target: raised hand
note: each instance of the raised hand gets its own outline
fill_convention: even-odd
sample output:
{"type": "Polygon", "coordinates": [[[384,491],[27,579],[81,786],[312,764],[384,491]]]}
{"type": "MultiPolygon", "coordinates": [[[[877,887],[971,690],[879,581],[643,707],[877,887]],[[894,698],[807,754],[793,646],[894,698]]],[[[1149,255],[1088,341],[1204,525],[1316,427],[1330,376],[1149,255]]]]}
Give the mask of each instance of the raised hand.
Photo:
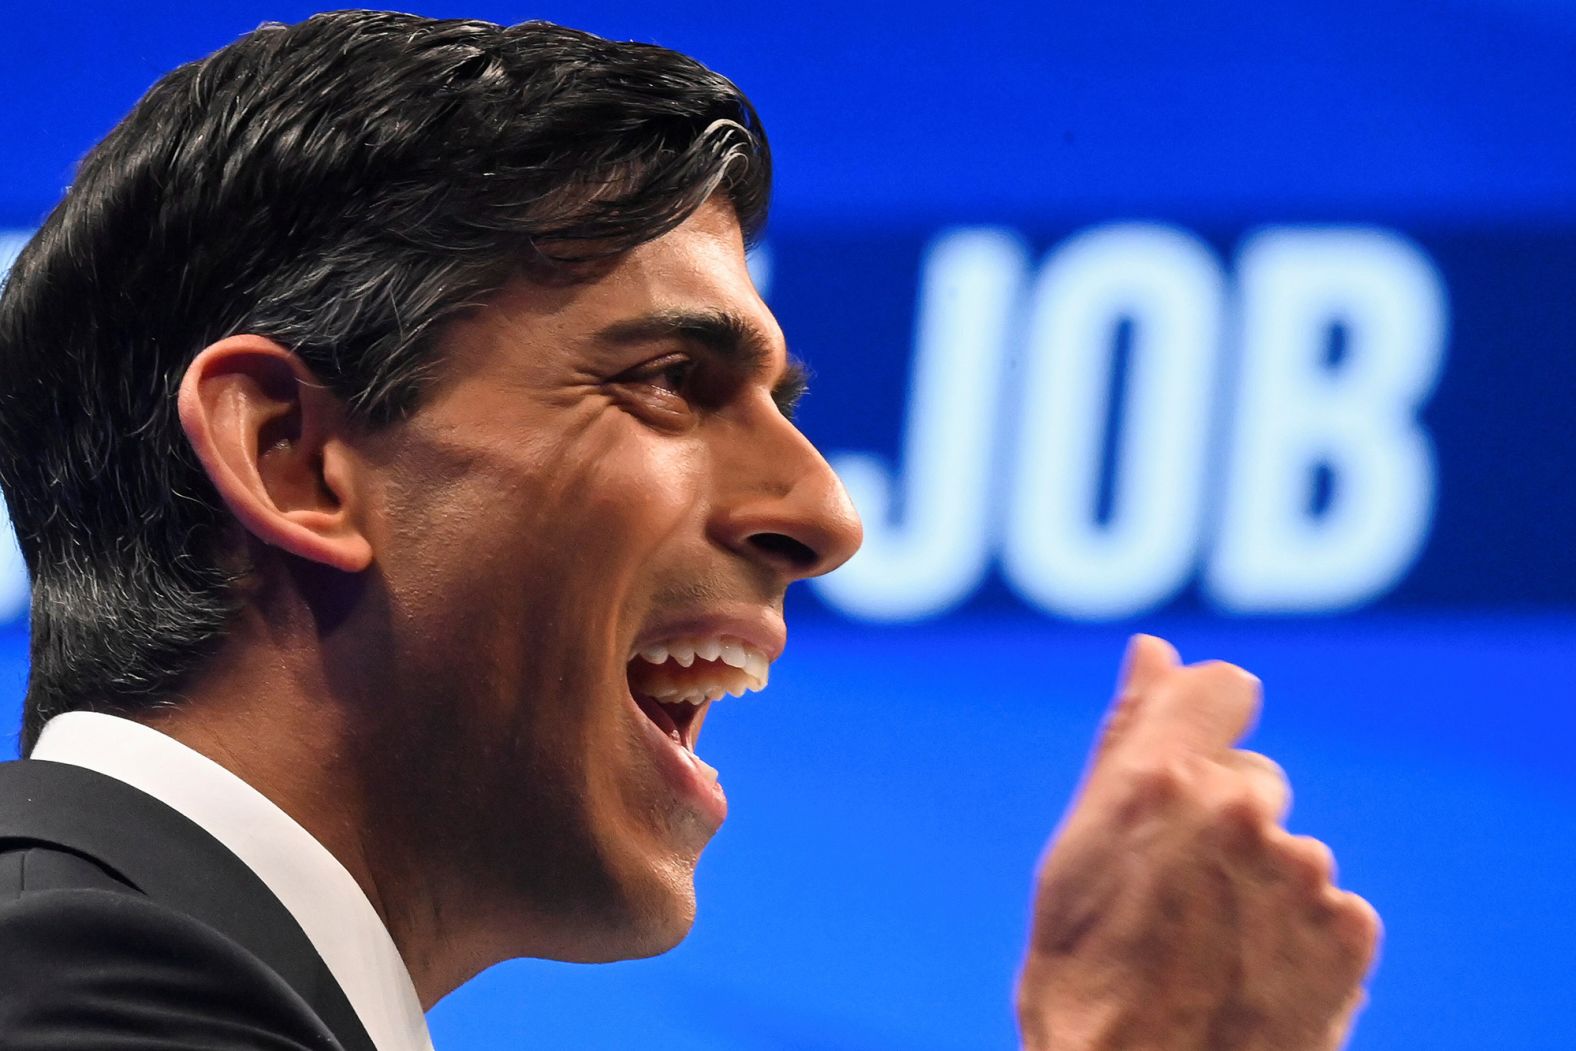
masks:
{"type": "Polygon", "coordinates": [[[1133,638],[1116,698],[1081,788],[1039,868],[1031,938],[1018,989],[1019,1016],[1025,1051],[1333,1051],[1345,1041],[1381,929],[1376,912],[1363,899],[1335,887],[1333,857],[1323,842],[1284,830],[1291,792],[1281,768],[1262,755],[1234,747],[1256,719],[1261,693],[1256,677],[1220,661],[1182,667],[1175,649],[1156,637],[1133,638]]]}

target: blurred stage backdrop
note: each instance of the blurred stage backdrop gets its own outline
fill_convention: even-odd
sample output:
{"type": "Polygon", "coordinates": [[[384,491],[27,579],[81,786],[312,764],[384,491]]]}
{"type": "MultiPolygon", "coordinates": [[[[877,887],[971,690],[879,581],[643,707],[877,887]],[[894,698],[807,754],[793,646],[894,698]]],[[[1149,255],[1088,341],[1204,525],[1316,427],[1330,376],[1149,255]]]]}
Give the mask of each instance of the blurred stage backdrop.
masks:
{"type": "MultiPolygon", "coordinates": [[[[516,962],[485,973],[431,1014],[442,1051],[517,1047],[953,1051],[1013,1046],[1010,991],[1023,937],[1031,867],[1072,786],[1130,630],[1167,634],[1189,659],[1227,657],[1266,680],[1267,711],[1253,744],[1283,762],[1298,792],[1291,825],[1334,845],[1346,884],[1370,897],[1388,923],[1383,959],[1353,1046],[1361,1051],[1576,1048],[1566,1000],[1576,927],[1576,773],[1568,759],[1576,726],[1576,438],[1576,9],[1558,0],[1378,0],[1358,6],[1314,3],[770,5],[416,4],[426,14],[511,21],[537,16],[687,50],[738,81],[761,107],[779,161],[777,211],[754,270],[796,349],[818,374],[802,423],[843,473],[866,519],[870,543],[855,563],[791,599],[791,644],[766,697],[725,703],[708,724],[702,751],[723,773],[734,815],[701,864],[701,917],[690,941],[664,959],[602,967],[516,962]]],[[[0,259],[7,260],[68,183],[73,163],[160,73],[268,19],[297,20],[311,8],[284,1],[193,5],[15,3],[0,22],[0,259]]],[[[25,581],[11,554],[0,572],[0,723],[12,731],[24,675],[25,581]]]]}

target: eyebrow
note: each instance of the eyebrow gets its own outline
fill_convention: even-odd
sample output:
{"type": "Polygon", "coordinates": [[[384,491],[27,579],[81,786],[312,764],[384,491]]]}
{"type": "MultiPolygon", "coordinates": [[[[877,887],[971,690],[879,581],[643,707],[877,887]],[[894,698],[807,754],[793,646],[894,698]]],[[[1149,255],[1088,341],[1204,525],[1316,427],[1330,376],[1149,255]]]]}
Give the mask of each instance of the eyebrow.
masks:
{"type": "MultiPolygon", "coordinates": [[[[725,311],[677,310],[658,311],[610,324],[594,334],[599,343],[631,344],[678,339],[700,346],[731,368],[741,372],[761,372],[767,368],[772,357],[772,348],[758,328],[739,315],[725,311]]],[[[790,353],[783,374],[772,387],[772,398],[789,418],[808,388],[809,372],[803,363],[790,353]]]]}

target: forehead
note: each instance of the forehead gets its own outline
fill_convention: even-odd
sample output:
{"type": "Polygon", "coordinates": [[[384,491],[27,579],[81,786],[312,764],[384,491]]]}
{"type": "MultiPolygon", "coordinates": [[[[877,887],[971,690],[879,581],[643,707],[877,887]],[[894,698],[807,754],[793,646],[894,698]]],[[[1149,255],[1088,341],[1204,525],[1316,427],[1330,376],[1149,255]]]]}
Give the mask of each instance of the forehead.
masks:
{"type": "Polygon", "coordinates": [[[731,315],[758,332],[762,344],[780,350],[784,344],[779,327],[753,285],[746,262],[742,232],[733,209],[722,198],[713,198],[668,234],[630,249],[612,266],[591,280],[561,285],[546,285],[523,279],[508,286],[486,306],[455,327],[456,344],[474,343],[477,336],[508,337],[511,343],[529,335],[533,343],[543,339],[568,347],[620,321],[663,313],[707,313],[731,315]]]}

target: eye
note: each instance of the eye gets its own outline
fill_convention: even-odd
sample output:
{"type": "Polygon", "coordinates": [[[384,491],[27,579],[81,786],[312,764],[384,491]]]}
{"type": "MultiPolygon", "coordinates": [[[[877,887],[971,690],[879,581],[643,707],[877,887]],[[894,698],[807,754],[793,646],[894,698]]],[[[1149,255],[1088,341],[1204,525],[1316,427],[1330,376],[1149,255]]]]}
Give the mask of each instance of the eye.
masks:
{"type": "Polygon", "coordinates": [[[671,353],[643,363],[613,377],[608,383],[625,409],[652,424],[667,429],[689,427],[708,406],[702,369],[692,356],[682,353],[671,353]]]}
{"type": "Polygon", "coordinates": [[[660,363],[650,369],[644,379],[652,385],[676,394],[683,394],[691,384],[695,369],[695,363],[688,359],[681,359],[660,363]]]}
{"type": "Polygon", "coordinates": [[[617,377],[616,382],[631,385],[637,385],[666,393],[673,396],[683,396],[691,385],[695,371],[695,362],[683,354],[671,354],[643,364],[617,377]]]}

